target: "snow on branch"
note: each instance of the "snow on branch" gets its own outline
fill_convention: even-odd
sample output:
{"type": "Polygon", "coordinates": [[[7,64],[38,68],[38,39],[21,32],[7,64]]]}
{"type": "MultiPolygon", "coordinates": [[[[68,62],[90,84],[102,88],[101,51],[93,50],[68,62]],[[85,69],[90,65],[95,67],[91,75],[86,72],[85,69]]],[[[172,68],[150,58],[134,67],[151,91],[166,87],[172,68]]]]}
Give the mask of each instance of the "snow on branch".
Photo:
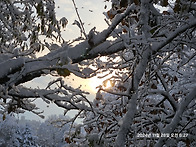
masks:
{"type": "Polygon", "coordinates": [[[123,119],[120,129],[118,133],[118,134],[115,144],[116,142],[116,147],[119,147],[124,145],[126,141],[126,137],[129,131],[131,125],[133,121],[134,116],[136,111],[137,103],[138,94],[137,90],[141,79],[144,73],[146,68],[147,68],[147,63],[149,62],[151,54],[151,51],[149,47],[144,53],[142,57],[140,62],[136,68],[134,73],[132,85],[130,84],[128,89],[129,95],[130,100],[128,106],[128,110],[126,114],[123,119]]]}
{"type": "Polygon", "coordinates": [[[76,89],[69,86],[65,85],[63,80],[61,79],[57,79],[56,81],[50,82],[47,88],[48,89],[39,89],[27,88],[22,86],[18,86],[14,89],[8,91],[7,95],[10,97],[6,98],[6,101],[10,101],[12,106],[15,105],[13,111],[17,111],[16,110],[21,108],[30,111],[34,111],[35,113],[37,109],[35,105],[35,104],[32,103],[31,99],[38,99],[40,98],[47,103],[54,102],[58,106],[68,110],[74,110],[72,109],[78,110],[93,111],[92,109],[91,102],[87,99],[85,95],[88,94],[88,93],[77,88],[76,89]],[[58,83],[59,87],[53,88],[53,86],[58,83]]]}
{"type": "Polygon", "coordinates": [[[174,31],[169,34],[167,38],[160,43],[158,44],[152,44],[152,46],[153,54],[154,54],[160,50],[165,46],[169,44],[169,43],[173,41],[173,39],[174,39],[178,36],[179,36],[186,31],[191,28],[195,27],[196,25],[196,20],[191,18],[190,20],[187,20],[187,24],[181,26],[174,31]]]}
{"type": "Polygon", "coordinates": [[[169,101],[171,105],[175,112],[177,109],[177,105],[173,98],[169,93],[162,90],[150,90],[149,93],[158,94],[162,95],[169,101]]]}
{"type": "Polygon", "coordinates": [[[131,6],[127,7],[127,8],[124,13],[116,15],[112,21],[112,23],[108,28],[104,30],[100,33],[94,37],[93,43],[95,46],[105,41],[116,27],[122,20],[130,14],[130,12],[134,10],[135,9],[135,5],[133,3],[131,6]]]}
{"type": "MultiPolygon", "coordinates": [[[[147,63],[151,60],[152,55],[154,55],[155,54],[165,46],[173,41],[173,39],[180,35],[184,32],[191,28],[196,26],[196,22],[195,20],[193,21],[189,21],[190,23],[184,25],[178,28],[173,32],[172,31],[170,35],[167,36],[170,36],[161,42],[163,43],[156,44],[158,43],[153,43],[147,47],[147,48],[142,55],[141,59],[134,72],[132,86],[131,83],[129,87],[130,91],[130,100],[128,108],[128,111],[125,116],[121,125],[116,141],[116,147],[124,146],[124,145],[126,141],[126,136],[128,133],[131,125],[133,121],[134,116],[136,111],[136,106],[137,94],[138,86],[143,75],[147,67],[147,63]],[[135,94],[131,95],[132,91],[131,93],[132,90],[134,93],[135,94]]],[[[175,109],[175,103],[174,105],[172,100],[171,102],[175,109]]]]}
{"type": "MultiPolygon", "coordinates": [[[[184,112],[190,103],[190,102],[196,98],[196,88],[194,88],[181,102],[179,105],[178,109],[175,114],[175,115],[170,123],[164,128],[162,132],[165,133],[172,133],[180,122],[183,112],[184,112]]],[[[155,147],[159,147],[164,145],[164,140],[165,142],[166,138],[163,138],[163,137],[159,139],[155,146],[155,147]]]]}
{"type": "Polygon", "coordinates": [[[22,70],[20,69],[24,66],[24,62],[25,63],[23,58],[19,58],[15,59],[11,59],[4,62],[1,62],[0,65],[0,69],[4,69],[0,71],[0,82],[1,84],[5,82],[6,78],[8,78],[7,76],[10,74],[14,74],[12,73],[22,70]]]}

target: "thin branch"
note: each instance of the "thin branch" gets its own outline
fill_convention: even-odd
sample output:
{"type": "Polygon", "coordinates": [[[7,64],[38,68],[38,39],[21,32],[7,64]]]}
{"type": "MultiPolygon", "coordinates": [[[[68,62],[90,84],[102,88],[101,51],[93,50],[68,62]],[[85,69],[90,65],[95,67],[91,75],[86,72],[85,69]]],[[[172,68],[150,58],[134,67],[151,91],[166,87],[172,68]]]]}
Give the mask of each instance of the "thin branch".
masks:
{"type": "Polygon", "coordinates": [[[78,11],[78,9],[76,5],[75,0],[72,0],[76,13],[80,23],[81,27],[81,31],[84,35],[86,39],[88,38],[85,32],[84,26],[78,11]]]}
{"type": "Polygon", "coordinates": [[[127,96],[128,97],[130,95],[124,92],[116,92],[106,89],[100,88],[100,90],[101,90],[108,93],[115,95],[122,96],[127,96]]]}
{"type": "MultiPolygon", "coordinates": [[[[174,117],[170,123],[171,124],[169,124],[163,129],[162,133],[170,133],[174,131],[174,130],[177,126],[180,121],[181,118],[183,113],[189,104],[194,98],[195,100],[196,94],[196,87],[191,91],[193,92],[188,93],[190,94],[186,96],[180,104],[176,113],[174,117]]],[[[156,143],[155,147],[158,147],[163,146],[164,142],[166,138],[159,138],[158,142],[156,143]]]]}

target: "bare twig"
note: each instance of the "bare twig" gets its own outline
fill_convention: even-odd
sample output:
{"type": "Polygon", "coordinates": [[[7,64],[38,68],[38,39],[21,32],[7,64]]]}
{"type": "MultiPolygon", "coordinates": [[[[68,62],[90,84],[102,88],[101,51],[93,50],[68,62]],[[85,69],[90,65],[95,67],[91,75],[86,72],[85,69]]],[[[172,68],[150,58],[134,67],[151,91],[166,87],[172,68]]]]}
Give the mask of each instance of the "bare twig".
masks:
{"type": "Polygon", "coordinates": [[[87,40],[87,38],[88,38],[85,32],[84,26],[78,11],[78,7],[77,9],[76,4],[74,0],[72,0],[76,13],[80,23],[81,27],[81,31],[87,40]]]}

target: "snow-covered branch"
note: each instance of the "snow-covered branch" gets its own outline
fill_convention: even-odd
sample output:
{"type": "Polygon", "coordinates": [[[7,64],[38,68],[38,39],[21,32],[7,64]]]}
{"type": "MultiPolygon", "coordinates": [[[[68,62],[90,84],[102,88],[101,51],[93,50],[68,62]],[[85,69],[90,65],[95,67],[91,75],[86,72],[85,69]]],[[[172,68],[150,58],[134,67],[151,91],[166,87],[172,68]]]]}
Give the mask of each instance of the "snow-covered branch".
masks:
{"type": "Polygon", "coordinates": [[[189,19],[189,21],[188,19],[186,24],[181,26],[169,34],[167,38],[160,43],[156,44],[158,43],[152,44],[152,46],[153,54],[154,54],[160,50],[165,46],[172,42],[173,40],[174,39],[179,36],[183,33],[189,29],[190,29],[196,26],[196,20],[192,18],[189,19]]]}
{"type": "Polygon", "coordinates": [[[49,85],[48,89],[37,89],[27,88],[22,86],[18,86],[13,89],[8,91],[7,95],[9,95],[10,96],[4,100],[9,101],[11,100],[9,98],[14,99],[10,101],[14,101],[16,102],[12,102],[11,106],[12,105],[14,104],[18,109],[22,108],[27,110],[32,111],[37,109],[35,105],[32,108],[32,104],[27,104],[30,99],[40,98],[47,103],[54,102],[58,106],[63,108],[67,110],[74,110],[72,109],[78,110],[93,111],[92,109],[91,102],[89,102],[85,95],[89,93],[82,91],[79,89],[75,89],[69,86],[63,84],[65,83],[61,80],[56,80],[53,84],[58,82],[60,85],[60,87],[58,88],[53,89],[49,88],[51,85],[49,85]]]}
{"type": "MultiPolygon", "coordinates": [[[[194,135],[193,129],[195,125],[190,121],[195,120],[194,112],[196,105],[194,99],[196,68],[195,60],[196,56],[195,31],[196,22],[195,17],[195,2],[189,1],[179,0],[172,3],[168,0],[140,0],[129,1],[119,0],[112,0],[112,8],[106,13],[108,25],[103,31],[97,32],[94,26],[87,35],[84,29],[83,22],[74,22],[79,26],[86,38],[79,37],[75,40],[80,41],[75,45],[63,41],[60,30],[68,24],[66,17],[59,20],[56,17],[54,1],[43,0],[31,1],[0,1],[0,49],[0,112],[4,114],[13,112],[18,113],[27,110],[41,116],[35,103],[36,99],[41,99],[47,103],[54,102],[57,106],[65,109],[65,113],[71,110],[77,110],[78,114],[73,118],[65,121],[73,123],[79,116],[84,119],[83,127],[86,134],[78,133],[80,129],[77,128],[75,132],[65,139],[68,144],[74,143],[89,146],[129,146],[135,143],[151,145],[162,145],[166,142],[164,138],[156,138],[151,142],[135,136],[136,131],[158,133],[171,133],[176,129],[184,132],[187,130],[194,135]],[[81,90],[81,87],[75,88],[65,84],[65,80],[61,77],[68,77],[71,73],[78,77],[84,78],[88,78],[100,75],[101,76],[96,78],[105,78],[110,76],[111,88],[99,89],[95,98],[92,103],[87,97],[88,92],[81,90]],[[24,83],[46,75],[52,76],[53,81],[48,81],[46,88],[27,88],[24,83]],[[44,49],[48,49],[48,53],[40,57],[35,54],[44,49]],[[169,8],[162,12],[157,9],[157,6],[169,8]]],[[[76,12],[80,20],[79,11],[76,12]]]]}
{"type": "Polygon", "coordinates": [[[151,51],[149,47],[144,53],[142,57],[140,62],[136,68],[134,73],[132,86],[130,82],[130,87],[128,88],[129,92],[129,96],[130,100],[128,106],[128,110],[126,114],[123,119],[123,123],[122,123],[119,131],[118,134],[116,141],[116,147],[124,146],[124,145],[126,141],[126,137],[129,131],[130,127],[133,122],[133,119],[136,112],[137,102],[136,103],[138,96],[138,87],[141,79],[144,73],[146,68],[147,68],[147,63],[149,62],[151,54],[151,51]]]}
{"type": "MultiPolygon", "coordinates": [[[[196,88],[195,88],[185,97],[184,98],[179,105],[178,110],[177,110],[175,115],[170,123],[170,124],[167,125],[162,131],[162,133],[172,133],[175,129],[179,123],[181,119],[182,115],[190,103],[190,102],[196,98],[196,88]]],[[[159,147],[164,145],[164,140],[165,142],[166,138],[160,138],[156,144],[155,147],[159,147]]]]}

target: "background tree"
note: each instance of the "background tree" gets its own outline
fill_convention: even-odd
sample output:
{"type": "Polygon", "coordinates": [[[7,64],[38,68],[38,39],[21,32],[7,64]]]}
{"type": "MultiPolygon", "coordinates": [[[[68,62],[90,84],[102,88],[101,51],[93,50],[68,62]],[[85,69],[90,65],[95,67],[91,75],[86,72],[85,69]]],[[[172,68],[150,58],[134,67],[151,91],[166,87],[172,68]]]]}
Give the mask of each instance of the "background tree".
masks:
{"type": "Polygon", "coordinates": [[[69,128],[69,123],[68,125],[58,126],[59,123],[53,123],[58,121],[60,122],[66,118],[68,119],[68,117],[62,116],[63,115],[59,116],[54,115],[49,117],[49,118],[42,122],[33,120],[19,119],[13,116],[8,115],[4,121],[0,121],[0,146],[13,147],[27,147],[25,146],[39,147],[45,146],[52,147],[60,147],[65,146],[68,144],[65,140],[65,135],[64,137],[65,132],[68,132],[69,128]]]}
{"type": "Polygon", "coordinates": [[[8,115],[6,119],[5,120],[0,122],[0,130],[1,128],[0,135],[0,140],[1,146],[12,147],[29,146],[37,147],[39,146],[37,140],[35,131],[32,130],[33,126],[31,123],[31,121],[20,123],[19,124],[19,120],[18,120],[13,116],[8,115]],[[27,124],[31,125],[32,126],[24,125],[27,124]]]}
{"type": "MultiPolygon", "coordinates": [[[[1,1],[2,8],[1,11],[6,17],[0,17],[2,26],[1,34],[5,34],[1,39],[1,57],[0,68],[3,69],[0,73],[0,80],[1,102],[2,113],[19,112],[23,110],[27,110],[40,115],[32,98],[40,98],[47,102],[53,101],[57,106],[65,108],[66,112],[70,110],[78,110],[78,114],[67,122],[73,122],[78,116],[82,116],[86,120],[99,121],[93,126],[94,135],[88,141],[88,129],[87,132],[87,138],[76,140],[91,145],[108,143],[102,140],[103,135],[115,142],[114,146],[123,146],[132,144],[132,142],[150,145],[161,146],[168,143],[175,145],[181,141],[188,145],[195,145],[195,99],[196,95],[195,78],[195,57],[196,53],[195,46],[195,29],[196,25],[195,16],[195,1],[179,0],[172,2],[165,0],[136,0],[122,1],[112,0],[112,9],[106,13],[108,26],[104,31],[98,33],[94,27],[87,35],[84,31],[82,22],[78,21],[82,34],[80,42],[75,46],[63,41],[61,45],[52,50],[55,45],[39,39],[39,34],[60,41],[60,26],[64,27],[68,21],[64,18],[59,21],[55,18],[54,1],[40,1],[27,2],[21,1],[1,1]],[[110,79],[114,84],[115,89],[106,89],[101,85],[98,94],[101,95],[101,90],[111,94],[113,103],[108,105],[108,97],[103,98],[103,104],[96,106],[85,97],[88,92],[83,91],[79,88],[73,88],[65,84],[63,77],[69,76],[71,73],[83,78],[89,78],[106,71],[115,75],[110,79]],[[23,83],[45,75],[59,76],[51,81],[45,89],[36,89],[24,87],[23,83]],[[185,137],[173,138],[152,138],[144,140],[140,138],[135,138],[136,135],[134,131],[138,132],[167,133],[188,133],[189,135],[185,137]],[[41,57],[34,57],[35,52],[39,51],[41,44],[51,50],[48,54],[41,57]],[[165,7],[166,11],[158,11],[157,6],[165,7]],[[23,28],[27,24],[28,32],[23,28]],[[103,118],[107,120],[104,124],[102,122],[103,118]],[[105,55],[105,61],[100,58],[105,55]],[[10,20],[17,23],[8,23],[10,20]],[[26,46],[18,49],[19,46],[26,46]],[[20,31],[15,33],[15,29],[20,31]],[[100,140],[95,140],[98,136],[100,140]],[[104,130],[100,129],[103,125],[104,130]],[[107,107],[111,107],[110,111],[107,107]],[[116,112],[113,111],[117,108],[116,112]]],[[[86,122],[83,127],[90,128],[86,122]]]]}
{"type": "Polygon", "coordinates": [[[68,132],[70,126],[68,125],[70,124],[61,125],[57,125],[60,123],[53,123],[55,122],[67,119],[69,118],[64,116],[59,115],[61,116],[51,115],[48,119],[47,118],[45,122],[41,123],[36,134],[36,135],[38,138],[39,145],[44,146],[55,147],[59,147],[66,146],[67,142],[65,140],[65,133],[68,132]]]}

